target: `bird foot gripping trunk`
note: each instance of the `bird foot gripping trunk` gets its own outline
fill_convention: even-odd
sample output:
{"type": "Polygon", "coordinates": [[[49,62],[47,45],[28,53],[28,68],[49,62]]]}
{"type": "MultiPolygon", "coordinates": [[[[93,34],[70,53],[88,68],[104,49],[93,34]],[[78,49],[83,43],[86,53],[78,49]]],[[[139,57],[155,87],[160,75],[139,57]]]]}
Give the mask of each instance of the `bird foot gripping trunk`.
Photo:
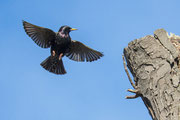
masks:
{"type": "Polygon", "coordinates": [[[41,64],[42,67],[50,72],[57,74],[65,74],[66,72],[65,68],[64,67],[62,59],[58,60],[60,59],[56,56],[49,56],[48,58],[44,60],[41,64]]]}

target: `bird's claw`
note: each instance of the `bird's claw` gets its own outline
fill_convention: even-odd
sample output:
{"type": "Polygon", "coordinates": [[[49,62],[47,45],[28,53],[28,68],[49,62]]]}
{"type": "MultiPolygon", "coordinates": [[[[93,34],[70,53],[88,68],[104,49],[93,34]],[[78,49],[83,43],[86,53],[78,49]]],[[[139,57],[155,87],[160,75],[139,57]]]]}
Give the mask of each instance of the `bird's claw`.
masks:
{"type": "Polygon", "coordinates": [[[61,60],[63,55],[63,54],[62,52],[59,56],[59,60],[61,60]]]}
{"type": "Polygon", "coordinates": [[[55,51],[52,51],[52,55],[55,56],[55,51]]]}

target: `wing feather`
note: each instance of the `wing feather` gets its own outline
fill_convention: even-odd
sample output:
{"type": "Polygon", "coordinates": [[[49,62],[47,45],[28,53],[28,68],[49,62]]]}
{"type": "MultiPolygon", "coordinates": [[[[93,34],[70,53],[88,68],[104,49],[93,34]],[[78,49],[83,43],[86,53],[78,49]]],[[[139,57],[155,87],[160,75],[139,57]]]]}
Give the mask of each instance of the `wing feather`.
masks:
{"type": "Polygon", "coordinates": [[[31,37],[32,40],[39,46],[43,48],[47,48],[51,46],[51,43],[54,39],[55,41],[56,33],[51,30],[47,28],[40,27],[32,24],[25,21],[23,21],[23,24],[25,31],[29,37],[31,37]]]}
{"type": "Polygon", "coordinates": [[[88,62],[90,62],[100,59],[100,57],[104,56],[103,55],[102,53],[92,49],[82,43],[78,41],[73,40],[71,43],[70,47],[70,51],[66,54],[67,57],[72,60],[76,61],[80,62],[78,61],[84,62],[86,60],[88,62]]]}

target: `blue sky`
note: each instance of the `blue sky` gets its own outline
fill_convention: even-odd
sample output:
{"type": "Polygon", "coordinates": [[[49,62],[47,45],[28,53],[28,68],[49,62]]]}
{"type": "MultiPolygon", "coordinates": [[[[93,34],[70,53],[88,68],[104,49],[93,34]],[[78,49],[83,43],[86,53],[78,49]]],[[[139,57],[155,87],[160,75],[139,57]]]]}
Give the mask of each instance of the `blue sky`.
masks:
{"type": "Polygon", "coordinates": [[[140,98],[129,100],[125,99],[126,95],[132,94],[125,91],[129,88],[132,88],[123,69],[122,57],[123,48],[127,46],[130,41],[148,35],[153,34],[153,31],[159,28],[163,28],[170,32],[180,35],[180,19],[179,15],[180,7],[179,8],[180,0],[102,0],[27,0],[0,0],[0,31],[1,35],[0,46],[0,64],[1,68],[0,91],[1,96],[0,103],[0,120],[129,120],[133,119],[142,120],[151,120],[147,110],[140,98]],[[81,63],[72,61],[64,57],[63,59],[67,74],[62,76],[53,74],[48,72],[41,67],[40,63],[50,55],[50,50],[38,47],[25,33],[22,24],[22,20],[25,20],[36,25],[49,28],[57,32],[61,25],[68,25],[72,27],[78,28],[78,31],[71,32],[72,39],[80,41],[89,46],[95,49],[103,52],[105,56],[101,59],[95,62],[89,63],[81,63]]]}

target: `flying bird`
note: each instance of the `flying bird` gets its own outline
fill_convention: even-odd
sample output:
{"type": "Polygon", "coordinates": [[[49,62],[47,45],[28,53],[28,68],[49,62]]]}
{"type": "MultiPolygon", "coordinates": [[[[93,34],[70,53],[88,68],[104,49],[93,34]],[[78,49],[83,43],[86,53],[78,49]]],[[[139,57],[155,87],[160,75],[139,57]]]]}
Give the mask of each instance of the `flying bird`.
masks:
{"type": "Polygon", "coordinates": [[[78,61],[85,62],[83,61],[91,62],[96,60],[103,56],[103,54],[102,53],[92,49],[82,43],[78,41],[72,40],[69,34],[72,31],[77,30],[77,29],[69,27],[70,26],[61,26],[58,32],[55,32],[50,29],[34,25],[25,21],[23,21],[23,23],[24,29],[27,34],[36,44],[42,48],[51,48],[50,53],[52,54],[40,64],[42,67],[50,72],[57,74],[64,74],[67,72],[66,71],[63,64],[62,58],[65,56],[72,60],[76,61],[80,62],[78,61]]]}

